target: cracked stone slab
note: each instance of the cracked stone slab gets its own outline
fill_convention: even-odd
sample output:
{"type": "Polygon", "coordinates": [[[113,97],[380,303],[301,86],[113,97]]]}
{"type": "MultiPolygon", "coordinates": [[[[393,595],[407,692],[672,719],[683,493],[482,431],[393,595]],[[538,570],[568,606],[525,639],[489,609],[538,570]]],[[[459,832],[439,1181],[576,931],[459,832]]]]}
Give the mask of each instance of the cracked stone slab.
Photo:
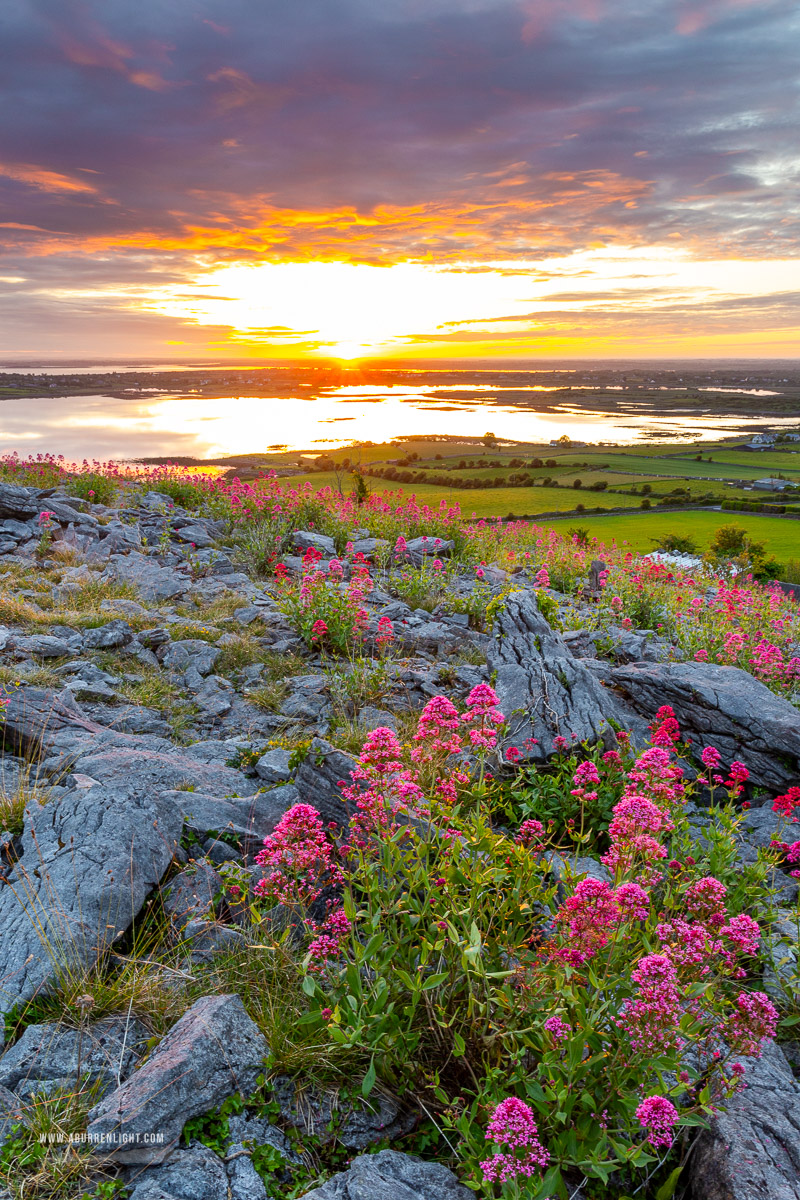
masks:
{"type": "Polygon", "coordinates": [[[569,742],[594,742],[603,737],[614,738],[608,719],[614,718],[630,729],[630,720],[615,698],[573,655],[562,637],[549,624],[539,609],[535,596],[530,592],[521,591],[510,594],[504,608],[498,613],[493,632],[493,643],[487,655],[488,668],[496,673],[495,689],[499,698],[499,706],[509,722],[505,744],[518,746],[524,757],[536,761],[545,760],[555,752],[555,737],[564,737],[569,742]],[[525,747],[524,742],[532,737],[536,743],[525,747]]]}
{"type": "Polygon", "coordinates": [[[740,668],[722,665],[686,662],[679,663],[639,664],[616,667],[611,673],[612,684],[639,713],[651,720],[658,708],[665,704],[673,707],[683,733],[692,738],[697,751],[710,745],[719,750],[725,764],[739,758],[747,765],[753,783],[781,792],[796,782],[800,769],[800,712],[786,700],[777,696],[758,680],[740,668]]]}
{"type": "Polygon", "coordinates": [[[181,834],[182,815],[175,805],[150,793],[138,791],[132,782],[127,792],[119,788],[111,792],[97,784],[72,790],[47,805],[30,804],[26,810],[21,855],[0,891],[0,1016],[55,984],[63,970],[84,968],[92,965],[130,924],[169,865],[181,834]]]}
{"type": "Polygon", "coordinates": [[[182,1017],[155,1048],[147,1061],[119,1088],[89,1112],[88,1140],[119,1162],[144,1163],[160,1161],[176,1143],[188,1119],[217,1107],[225,1098],[236,1093],[250,1095],[270,1053],[266,1040],[245,1011],[238,995],[204,996],[182,1017]],[[163,1140],[154,1143],[153,1135],[157,1135],[163,1140]]]}

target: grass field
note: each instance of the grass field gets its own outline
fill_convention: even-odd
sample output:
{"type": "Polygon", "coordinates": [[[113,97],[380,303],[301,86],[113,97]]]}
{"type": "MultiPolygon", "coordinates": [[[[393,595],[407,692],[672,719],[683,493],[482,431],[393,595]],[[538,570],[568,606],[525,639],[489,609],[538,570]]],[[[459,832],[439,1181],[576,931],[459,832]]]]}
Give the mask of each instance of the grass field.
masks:
{"type": "Polygon", "coordinates": [[[632,551],[647,552],[654,548],[654,539],[660,535],[674,532],[694,539],[700,551],[707,549],[717,529],[726,525],[733,525],[746,530],[751,539],[764,543],[768,555],[774,555],[780,562],[800,558],[800,521],[745,513],[727,513],[707,511],[688,511],[667,513],[649,512],[593,516],[581,515],[544,522],[559,532],[565,532],[568,527],[582,528],[606,542],[616,541],[617,545],[627,545],[632,551]]]}
{"type": "MultiPolygon", "coordinates": [[[[397,484],[379,479],[368,479],[369,487],[377,493],[402,490],[405,497],[413,495],[422,503],[437,509],[444,499],[448,505],[459,504],[463,515],[468,518],[473,514],[477,517],[523,515],[539,512],[571,512],[579,502],[587,508],[598,506],[607,508],[622,507],[638,508],[643,497],[590,492],[567,487],[563,488],[523,487],[468,489],[423,483],[397,484]]],[[[328,486],[337,488],[337,479],[333,473],[320,472],[304,476],[292,476],[286,483],[296,487],[309,480],[316,491],[328,486]]],[[[346,495],[352,490],[352,479],[347,475],[341,483],[346,495]]]]}

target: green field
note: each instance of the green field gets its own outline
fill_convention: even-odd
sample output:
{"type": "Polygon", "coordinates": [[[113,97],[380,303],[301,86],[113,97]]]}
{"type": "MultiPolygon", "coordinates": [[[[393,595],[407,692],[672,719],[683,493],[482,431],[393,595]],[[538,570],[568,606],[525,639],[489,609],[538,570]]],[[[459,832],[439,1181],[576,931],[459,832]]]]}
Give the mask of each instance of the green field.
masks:
{"type": "Polygon", "coordinates": [[[800,520],[765,517],[759,514],[700,511],[661,513],[656,511],[633,514],[615,514],[596,516],[576,515],[571,518],[547,521],[546,525],[564,533],[568,527],[582,528],[606,542],[616,541],[617,545],[627,545],[632,551],[647,552],[654,548],[654,539],[660,535],[673,532],[694,538],[700,551],[707,549],[717,529],[726,525],[733,525],[746,530],[751,539],[764,543],[768,555],[774,555],[780,562],[800,558],[800,520]]]}
{"type": "MultiPolygon", "coordinates": [[[[519,487],[468,489],[423,483],[400,484],[385,480],[368,478],[368,487],[377,493],[402,491],[405,497],[416,496],[417,500],[437,509],[444,499],[448,505],[459,504],[463,515],[468,518],[473,515],[479,517],[533,514],[539,512],[571,512],[579,502],[588,509],[597,506],[608,508],[623,507],[638,508],[643,497],[592,492],[571,488],[519,487]]],[[[285,480],[285,486],[295,487],[309,480],[316,491],[327,486],[336,488],[340,482],[344,493],[348,494],[352,489],[352,478],[346,474],[339,482],[333,473],[321,472],[315,474],[292,476],[285,480]]]]}

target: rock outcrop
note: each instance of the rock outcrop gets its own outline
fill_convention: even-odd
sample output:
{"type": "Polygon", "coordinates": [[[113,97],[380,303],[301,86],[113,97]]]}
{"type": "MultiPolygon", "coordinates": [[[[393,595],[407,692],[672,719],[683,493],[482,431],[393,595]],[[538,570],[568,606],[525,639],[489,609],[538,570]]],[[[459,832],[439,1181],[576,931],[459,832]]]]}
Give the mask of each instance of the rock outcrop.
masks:
{"type": "Polygon", "coordinates": [[[495,688],[499,698],[499,707],[509,720],[505,744],[518,746],[524,758],[542,762],[555,752],[557,737],[579,742],[613,736],[608,718],[622,718],[623,714],[615,699],[572,654],[563,639],[550,625],[540,611],[534,593],[520,590],[511,594],[496,619],[493,642],[487,656],[489,668],[496,672],[495,688]]]}
{"type": "Polygon", "coordinates": [[[800,713],[791,703],[777,696],[746,671],[730,666],[687,662],[683,663],[633,664],[615,667],[610,674],[610,680],[631,707],[649,720],[661,705],[670,705],[674,710],[684,736],[691,738],[697,751],[710,745],[719,750],[725,763],[738,759],[746,762],[753,783],[779,792],[794,783],[800,774],[800,713]]]}
{"type": "Polygon", "coordinates": [[[87,1137],[99,1150],[120,1162],[145,1163],[162,1160],[175,1145],[188,1119],[216,1107],[229,1095],[251,1093],[270,1053],[266,1041],[246,1012],[237,995],[204,996],[171,1028],[142,1067],[91,1111],[87,1137]]]}
{"type": "Polygon", "coordinates": [[[769,1041],[760,1060],[744,1060],[746,1088],[726,1103],[726,1110],[712,1120],[710,1129],[701,1135],[689,1161],[689,1170],[693,1200],[800,1200],[800,1086],[779,1046],[769,1041]]]}
{"type": "Polygon", "coordinates": [[[52,985],[66,972],[79,971],[93,964],[136,917],[151,889],[160,881],[172,859],[181,832],[182,814],[173,804],[138,789],[134,783],[110,792],[95,782],[89,787],[77,787],[47,805],[31,804],[26,811],[22,855],[0,890],[0,1015],[52,985]]]}

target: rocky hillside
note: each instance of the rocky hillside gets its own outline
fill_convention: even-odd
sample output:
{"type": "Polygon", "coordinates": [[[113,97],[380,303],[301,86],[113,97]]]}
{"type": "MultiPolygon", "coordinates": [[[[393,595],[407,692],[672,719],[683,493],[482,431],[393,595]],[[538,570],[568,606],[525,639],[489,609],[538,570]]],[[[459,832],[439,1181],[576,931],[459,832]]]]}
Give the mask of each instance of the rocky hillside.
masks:
{"type": "Polygon", "coordinates": [[[359,506],[328,496],[187,484],[162,473],[159,481],[114,479],[100,504],[64,479],[0,483],[0,677],[4,692],[0,854],[0,1004],[6,1023],[0,1066],[0,1196],[181,1200],[396,1197],[400,1200],[466,1200],[468,1194],[721,1200],[800,1197],[798,902],[800,838],[800,614],[791,597],[705,570],[692,577],[617,550],[519,525],[501,529],[386,501],[359,506]]]}

